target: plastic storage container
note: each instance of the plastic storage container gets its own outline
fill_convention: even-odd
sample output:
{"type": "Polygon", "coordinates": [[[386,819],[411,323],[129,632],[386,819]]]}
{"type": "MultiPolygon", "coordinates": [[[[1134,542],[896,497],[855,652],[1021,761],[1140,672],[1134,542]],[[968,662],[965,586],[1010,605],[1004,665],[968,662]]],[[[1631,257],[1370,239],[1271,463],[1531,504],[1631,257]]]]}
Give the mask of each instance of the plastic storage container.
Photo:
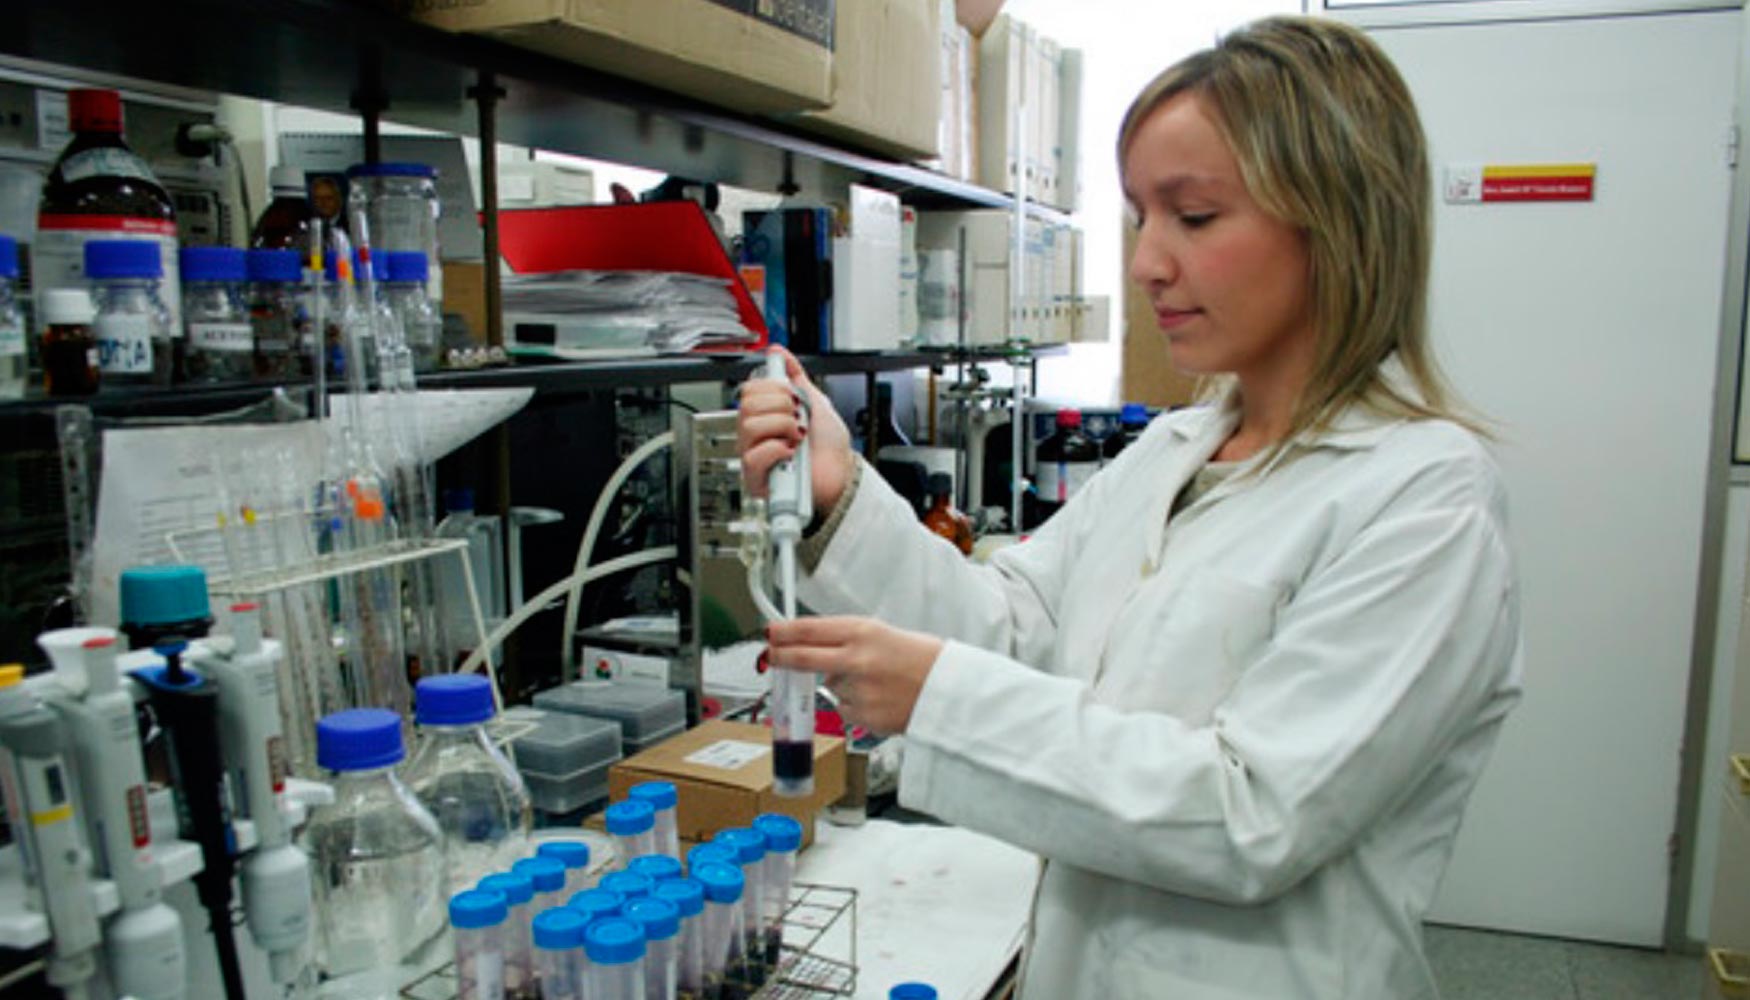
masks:
{"type": "Polygon", "coordinates": [[[674,735],[685,728],[685,700],[683,692],[651,684],[579,681],[535,694],[535,707],[557,711],[564,711],[617,722],[621,728],[624,754],[629,756],[646,747],[674,735]]]}
{"type": "Polygon", "coordinates": [[[641,925],[646,939],[646,952],[644,964],[646,1000],[675,1000],[677,990],[680,917],[678,908],[672,903],[654,898],[633,900],[625,907],[625,917],[641,925]]]}
{"type": "Polygon", "coordinates": [[[28,354],[23,318],[16,301],[14,287],[19,271],[17,243],[11,236],[0,235],[0,399],[17,399],[23,396],[28,377],[28,354]]]}
{"type": "Polygon", "coordinates": [[[164,265],[158,247],[147,242],[102,240],[85,243],[85,273],[90,280],[97,312],[93,328],[105,381],[110,384],[169,385],[181,378],[183,339],[163,296],[164,265]]]}
{"type": "Polygon", "coordinates": [[[537,716],[537,728],[511,741],[516,760],[534,807],[548,814],[567,814],[608,797],[608,769],[621,758],[619,730],[615,723],[565,713],[518,709],[519,717],[537,716]]]}
{"type": "Polygon", "coordinates": [[[628,791],[628,797],[645,801],[652,805],[655,816],[655,836],[657,852],[679,861],[680,856],[676,812],[678,797],[675,784],[665,781],[648,781],[632,786],[628,791]]]}
{"type": "Polygon", "coordinates": [[[323,991],[331,995],[363,998],[396,997],[406,968],[428,962],[445,926],[444,864],[441,834],[429,813],[395,775],[394,767],[404,758],[400,716],[383,709],[352,709],[332,714],[317,722],[318,764],[335,774],[332,803],[316,808],[302,832],[299,843],[311,859],[316,920],[315,961],[324,979],[337,980],[323,991]]]}
{"type": "Polygon", "coordinates": [[[406,783],[435,818],[444,835],[449,885],[457,887],[469,886],[491,872],[502,870],[524,855],[531,821],[529,796],[516,770],[487,736],[484,725],[495,714],[490,682],[482,675],[454,674],[420,679],[415,690],[419,743],[405,770],[406,783]]]}
{"type": "Polygon", "coordinates": [[[503,937],[507,915],[507,903],[502,894],[474,889],[461,892],[452,897],[449,906],[450,922],[454,932],[457,1000],[502,1000],[504,993],[503,985],[504,951],[503,937]]]}
{"type": "Polygon", "coordinates": [[[679,878],[660,882],[653,891],[653,898],[668,902],[676,906],[680,919],[680,930],[677,949],[677,993],[690,998],[700,998],[704,996],[702,917],[704,903],[703,886],[697,879],[679,878]]]}
{"type": "Polygon", "coordinates": [[[194,247],[181,250],[181,273],[183,284],[183,310],[187,348],[187,375],[193,381],[245,380],[253,374],[254,360],[253,332],[244,289],[248,280],[246,251],[228,247],[194,247]]]}

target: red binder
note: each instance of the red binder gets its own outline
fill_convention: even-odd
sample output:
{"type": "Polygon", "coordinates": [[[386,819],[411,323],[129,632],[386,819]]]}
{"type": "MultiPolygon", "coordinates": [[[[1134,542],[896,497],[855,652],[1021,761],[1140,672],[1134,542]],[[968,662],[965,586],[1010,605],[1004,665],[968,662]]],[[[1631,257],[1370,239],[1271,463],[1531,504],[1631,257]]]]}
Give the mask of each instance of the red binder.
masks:
{"type": "Polygon", "coordinates": [[[768,344],[768,332],[761,308],[755,303],[700,207],[691,201],[675,201],[499,211],[500,252],[515,273],[538,273],[565,270],[663,270],[698,274],[726,279],[736,299],[741,322],[758,336],[756,344],[700,348],[713,351],[760,351],[768,344]]]}

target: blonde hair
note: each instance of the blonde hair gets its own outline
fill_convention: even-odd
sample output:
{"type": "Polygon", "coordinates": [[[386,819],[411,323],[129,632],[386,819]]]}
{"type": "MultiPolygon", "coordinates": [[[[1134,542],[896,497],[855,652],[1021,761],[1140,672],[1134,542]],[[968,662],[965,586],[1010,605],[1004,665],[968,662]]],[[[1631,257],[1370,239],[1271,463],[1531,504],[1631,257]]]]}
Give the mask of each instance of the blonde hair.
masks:
{"type": "Polygon", "coordinates": [[[1296,405],[1288,434],[1272,448],[1272,458],[1300,433],[1327,428],[1339,412],[1357,403],[1393,419],[1449,419],[1481,432],[1476,419],[1460,413],[1429,350],[1426,314],[1432,230],[1432,191],[1425,139],[1409,89],[1383,51],[1359,30],[1335,21],[1282,15],[1253,22],[1167,69],[1142,90],[1124,117],[1118,142],[1120,165],[1143,120],[1170,99],[1188,92],[1202,101],[1238,161],[1247,191],[1264,211],[1303,231],[1309,252],[1316,346],[1313,369],[1296,405]],[[1398,391],[1381,377],[1380,366],[1395,350],[1420,398],[1398,391]]]}

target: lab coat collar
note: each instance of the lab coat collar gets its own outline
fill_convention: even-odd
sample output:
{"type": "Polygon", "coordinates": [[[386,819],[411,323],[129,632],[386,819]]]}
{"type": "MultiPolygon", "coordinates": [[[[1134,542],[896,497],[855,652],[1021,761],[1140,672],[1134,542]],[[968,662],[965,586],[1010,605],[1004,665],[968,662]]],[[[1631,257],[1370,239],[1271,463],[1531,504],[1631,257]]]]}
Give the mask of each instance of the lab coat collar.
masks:
{"type": "MultiPolygon", "coordinates": [[[[1291,447],[1313,451],[1326,447],[1344,450],[1359,450],[1373,447],[1401,422],[1401,418],[1381,414],[1367,406],[1356,404],[1348,407],[1334,417],[1329,426],[1323,430],[1303,432],[1291,447]]],[[[1220,434],[1214,446],[1205,451],[1199,447],[1191,450],[1202,457],[1191,469],[1199,468],[1235,428],[1238,421],[1237,387],[1212,404],[1203,407],[1197,419],[1187,419],[1171,425],[1173,433],[1183,440],[1203,445],[1210,434],[1220,434]]],[[[1380,377],[1389,388],[1404,399],[1417,403],[1425,401],[1395,352],[1380,365],[1380,377]]]]}

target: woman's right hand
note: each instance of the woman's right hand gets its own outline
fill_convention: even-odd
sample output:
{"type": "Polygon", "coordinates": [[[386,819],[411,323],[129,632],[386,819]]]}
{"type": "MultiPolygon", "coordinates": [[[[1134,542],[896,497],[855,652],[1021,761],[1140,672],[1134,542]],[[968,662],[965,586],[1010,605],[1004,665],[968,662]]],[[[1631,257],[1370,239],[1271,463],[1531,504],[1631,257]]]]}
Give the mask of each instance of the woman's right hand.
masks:
{"type": "Polygon", "coordinates": [[[769,350],[783,358],[790,382],[805,395],[809,405],[810,425],[805,435],[802,430],[799,405],[792,388],[772,379],[756,376],[741,386],[737,426],[737,440],[744,484],[753,496],[766,497],[768,474],[774,465],[795,455],[805,436],[809,452],[815,510],[822,515],[831,510],[842,496],[855,461],[849,431],[825,394],[814,386],[795,357],[779,346],[769,350]]]}

